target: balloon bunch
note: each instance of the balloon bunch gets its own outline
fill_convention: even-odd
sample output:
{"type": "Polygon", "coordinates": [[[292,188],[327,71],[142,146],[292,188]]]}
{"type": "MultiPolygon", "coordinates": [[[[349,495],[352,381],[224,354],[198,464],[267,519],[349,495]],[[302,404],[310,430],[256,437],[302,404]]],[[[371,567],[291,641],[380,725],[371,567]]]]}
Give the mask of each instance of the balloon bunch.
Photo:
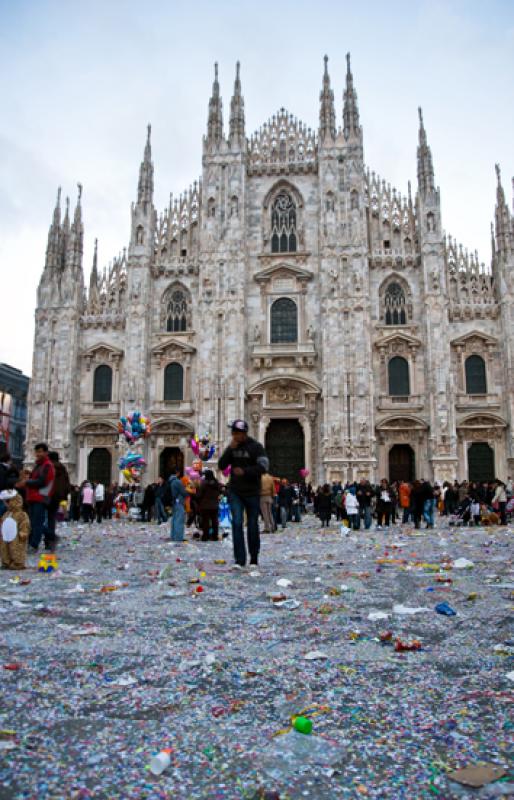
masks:
{"type": "Polygon", "coordinates": [[[200,471],[197,470],[193,467],[186,467],[185,472],[188,477],[192,480],[196,480],[200,478],[201,476],[200,471]]]}
{"type": "Polygon", "coordinates": [[[151,432],[151,422],[149,418],[144,416],[140,411],[132,411],[126,417],[122,416],[118,422],[118,432],[123,435],[128,443],[132,443],[140,439],[148,436],[151,432]]]}
{"type": "Polygon", "coordinates": [[[125,455],[120,457],[118,464],[119,468],[126,479],[132,482],[138,482],[146,465],[146,461],[141,454],[129,452],[125,455]]]}
{"type": "Polygon", "coordinates": [[[209,461],[213,456],[217,447],[211,443],[209,434],[205,434],[200,437],[196,434],[195,434],[190,443],[191,448],[195,456],[196,456],[202,461],[209,461]]]}

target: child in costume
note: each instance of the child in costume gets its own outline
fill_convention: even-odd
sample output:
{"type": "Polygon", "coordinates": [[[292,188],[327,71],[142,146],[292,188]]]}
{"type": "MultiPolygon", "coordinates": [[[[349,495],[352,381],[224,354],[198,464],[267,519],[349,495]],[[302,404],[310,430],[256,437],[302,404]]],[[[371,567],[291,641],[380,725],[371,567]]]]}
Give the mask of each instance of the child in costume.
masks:
{"type": "Polygon", "coordinates": [[[6,504],[7,508],[0,521],[0,549],[2,568],[17,570],[25,569],[28,539],[30,532],[30,523],[28,515],[24,512],[22,498],[15,489],[0,491],[0,499],[6,504]]]}

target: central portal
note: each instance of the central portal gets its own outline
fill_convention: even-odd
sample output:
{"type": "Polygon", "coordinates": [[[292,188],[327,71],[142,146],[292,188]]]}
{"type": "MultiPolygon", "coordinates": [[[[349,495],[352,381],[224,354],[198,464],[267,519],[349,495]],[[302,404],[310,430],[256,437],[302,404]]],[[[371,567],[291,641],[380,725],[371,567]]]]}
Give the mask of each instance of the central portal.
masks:
{"type": "Polygon", "coordinates": [[[389,452],[389,480],[391,483],[404,481],[411,482],[415,479],[415,457],[413,449],[409,445],[399,444],[395,444],[389,452]]]}
{"type": "Polygon", "coordinates": [[[272,419],[267,429],[265,440],[265,449],[270,461],[270,472],[274,477],[285,478],[292,482],[298,482],[300,477],[299,471],[305,467],[305,453],[303,428],[297,419],[272,419]]]}

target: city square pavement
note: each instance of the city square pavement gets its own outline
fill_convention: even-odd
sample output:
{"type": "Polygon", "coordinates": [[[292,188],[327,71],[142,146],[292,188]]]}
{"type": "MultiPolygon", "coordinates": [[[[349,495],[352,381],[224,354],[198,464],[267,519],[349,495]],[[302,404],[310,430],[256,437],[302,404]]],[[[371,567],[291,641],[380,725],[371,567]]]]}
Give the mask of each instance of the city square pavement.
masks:
{"type": "Polygon", "coordinates": [[[512,527],[451,529],[443,518],[433,530],[414,530],[409,524],[380,531],[341,532],[339,524],[321,532],[313,515],[272,535],[263,535],[259,568],[233,572],[231,542],[204,543],[189,537],[183,545],[170,544],[168,526],[118,520],[94,525],[63,525],[56,573],[37,572],[38,556],[30,555],[25,572],[0,572],[0,798],[71,798],[298,799],[371,798],[485,798],[514,796],[512,764],[514,665],[512,527]],[[169,764],[159,776],[149,769],[154,753],[169,749],[169,764]],[[295,730],[297,715],[312,722],[311,734],[295,730]]]}

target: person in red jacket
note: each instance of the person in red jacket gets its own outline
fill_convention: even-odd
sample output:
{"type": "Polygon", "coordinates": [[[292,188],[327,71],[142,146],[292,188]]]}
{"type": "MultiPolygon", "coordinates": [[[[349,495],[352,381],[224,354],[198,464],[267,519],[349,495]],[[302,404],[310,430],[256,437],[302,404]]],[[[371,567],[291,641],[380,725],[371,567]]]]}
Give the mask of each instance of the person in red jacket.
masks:
{"type": "Polygon", "coordinates": [[[411,507],[411,485],[405,481],[401,481],[399,489],[399,497],[400,505],[403,511],[402,520],[403,523],[408,523],[410,518],[413,514],[411,507]]]}
{"type": "Polygon", "coordinates": [[[41,540],[45,535],[45,547],[50,550],[55,543],[48,538],[48,530],[46,526],[48,506],[53,493],[55,477],[54,467],[48,456],[48,447],[46,443],[37,443],[35,447],[35,457],[36,465],[28,477],[16,484],[17,488],[25,488],[31,527],[29,542],[33,552],[38,550],[41,540]]]}

